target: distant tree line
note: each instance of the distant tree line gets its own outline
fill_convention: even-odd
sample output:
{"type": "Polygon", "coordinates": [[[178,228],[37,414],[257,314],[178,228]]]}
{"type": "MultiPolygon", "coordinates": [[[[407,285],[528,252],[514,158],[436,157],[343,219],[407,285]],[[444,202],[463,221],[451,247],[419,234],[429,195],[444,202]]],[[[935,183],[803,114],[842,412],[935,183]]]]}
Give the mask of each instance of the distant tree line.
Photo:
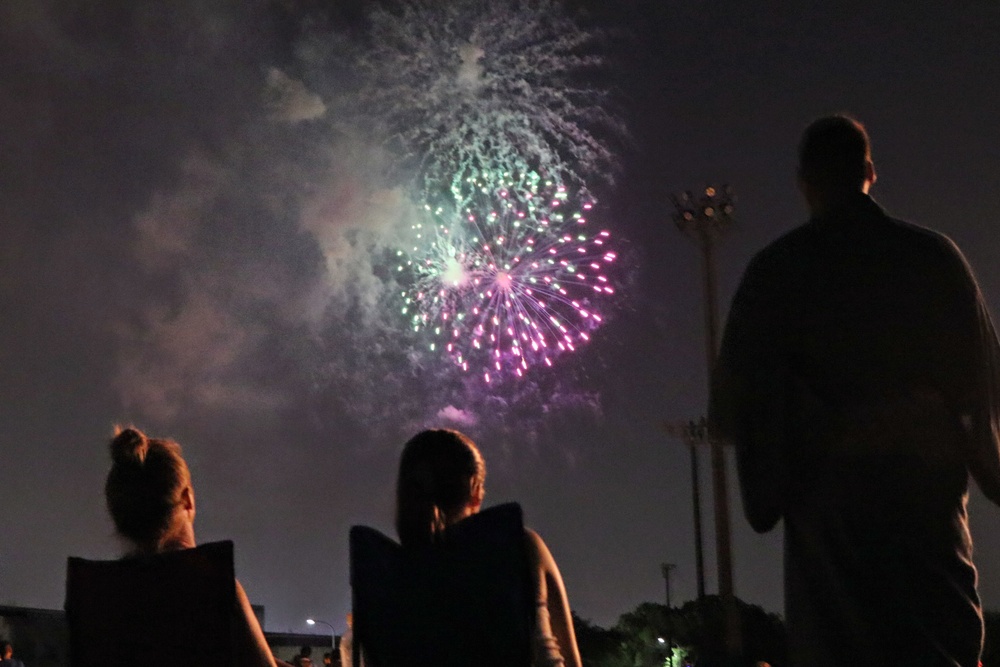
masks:
{"type": "Polygon", "coordinates": [[[761,660],[775,667],[780,667],[786,663],[786,636],[783,622],[777,614],[767,612],[760,607],[736,600],[743,633],[743,656],[735,659],[727,655],[725,647],[725,617],[721,599],[717,596],[706,596],[703,600],[689,602],[680,607],[670,608],[662,604],[650,602],[642,603],[633,611],[623,614],[613,628],[605,629],[578,617],[574,617],[578,640],[584,667],[661,667],[668,664],[672,654],[675,667],[686,665],[753,665],[761,660]]]}
{"type": "MultiPolygon", "coordinates": [[[[751,667],[762,662],[775,667],[785,667],[787,663],[787,637],[784,623],[780,616],[766,611],[761,607],[737,600],[743,646],[742,656],[733,657],[726,654],[724,611],[721,599],[717,596],[706,596],[702,601],[689,601],[681,607],[669,608],[663,604],[647,602],[622,615],[614,626],[606,629],[574,614],[574,623],[584,667],[665,667],[673,653],[673,667],[682,667],[686,664],[708,667],[716,666],[751,667]]],[[[1000,611],[984,612],[986,639],[982,660],[983,667],[1000,667],[1000,611]]]]}

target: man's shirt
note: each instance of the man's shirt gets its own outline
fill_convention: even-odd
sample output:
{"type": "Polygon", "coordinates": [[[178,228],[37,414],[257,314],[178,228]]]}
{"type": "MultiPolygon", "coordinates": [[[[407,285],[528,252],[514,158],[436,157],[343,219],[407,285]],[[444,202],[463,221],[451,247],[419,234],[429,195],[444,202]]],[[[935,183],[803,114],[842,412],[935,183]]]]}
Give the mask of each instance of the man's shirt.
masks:
{"type": "Polygon", "coordinates": [[[767,531],[784,518],[786,542],[786,608],[793,659],[799,664],[975,664],[982,642],[982,625],[966,510],[969,471],[989,498],[1000,503],[1000,417],[998,413],[1000,345],[976,282],[959,249],[943,235],[889,217],[868,196],[861,194],[782,237],[753,258],[734,299],[715,373],[710,412],[714,434],[735,443],[746,516],[757,531],[767,531]]]}

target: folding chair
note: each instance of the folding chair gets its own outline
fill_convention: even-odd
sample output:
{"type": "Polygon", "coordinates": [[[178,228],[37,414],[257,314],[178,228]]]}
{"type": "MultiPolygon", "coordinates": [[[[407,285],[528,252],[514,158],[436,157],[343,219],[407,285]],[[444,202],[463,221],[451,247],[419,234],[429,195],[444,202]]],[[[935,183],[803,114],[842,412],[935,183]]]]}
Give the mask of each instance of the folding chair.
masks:
{"type": "Polygon", "coordinates": [[[366,667],[529,667],[531,663],[531,633],[534,626],[534,592],[528,562],[521,510],[516,504],[505,504],[485,510],[448,528],[437,543],[424,547],[406,549],[373,528],[355,525],[350,532],[350,554],[353,600],[354,666],[362,656],[366,667]]]}
{"type": "Polygon", "coordinates": [[[70,636],[70,664],[74,667],[142,666],[147,667],[171,667],[205,665],[235,667],[235,624],[236,598],[232,541],[205,544],[195,548],[148,556],[133,557],[112,561],[96,561],[73,557],[68,558],[65,608],[70,636]]]}

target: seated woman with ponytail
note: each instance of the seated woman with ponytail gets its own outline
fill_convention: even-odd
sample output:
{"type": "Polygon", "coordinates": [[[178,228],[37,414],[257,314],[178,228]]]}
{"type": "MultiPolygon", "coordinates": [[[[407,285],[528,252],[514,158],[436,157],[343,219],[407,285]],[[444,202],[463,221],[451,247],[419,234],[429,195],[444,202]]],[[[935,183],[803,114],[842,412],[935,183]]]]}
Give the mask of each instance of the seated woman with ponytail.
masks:
{"type": "MultiPolygon", "coordinates": [[[[195,498],[189,470],[178,444],[172,440],[149,438],[133,427],[117,432],[110,444],[112,465],[106,480],[105,491],[107,506],[119,535],[126,545],[126,558],[147,556],[195,548],[196,544],[193,525],[195,516],[195,498]]],[[[233,636],[236,664],[264,667],[275,667],[276,663],[242,586],[236,580],[233,636]]],[[[278,665],[288,664],[278,661],[278,665]]]]}
{"type": "MultiPolygon", "coordinates": [[[[518,655],[536,667],[580,667],[581,663],[564,585],[556,563],[540,536],[521,525],[520,509],[515,505],[501,505],[479,513],[484,499],[485,463],[477,447],[467,436],[452,430],[427,430],[407,441],[401,456],[397,480],[396,527],[405,564],[394,568],[401,590],[387,591],[381,600],[390,605],[407,589],[423,586],[425,600],[414,605],[418,613],[431,619],[443,595],[482,612],[486,622],[478,625],[458,612],[438,614],[453,627],[433,632],[416,632],[405,639],[407,655],[400,659],[383,659],[384,663],[417,664],[433,654],[437,664],[508,664],[509,655],[518,655]],[[482,638],[503,621],[500,607],[512,596],[522,600],[513,606],[524,611],[522,652],[503,653],[508,647],[482,638]],[[423,574],[444,562],[449,570],[433,579],[429,589],[418,581],[423,574]],[[432,633],[435,641],[450,644],[451,651],[427,650],[422,658],[417,657],[432,633]],[[508,530],[506,543],[489,526],[491,513],[508,530]],[[505,544],[513,545],[514,563],[500,554],[505,544]],[[486,566],[472,575],[469,559],[478,559],[486,566]],[[444,591],[454,580],[461,580],[457,593],[444,591]],[[520,596],[511,589],[520,587],[524,592],[520,596]]],[[[360,627],[357,588],[364,564],[355,562],[354,544],[356,533],[352,531],[352,581],[355,585],[355,638],[364,647],[364,628],[360,627]]],[[[406,629],[390,618],[387,642],[406,629]]]]}

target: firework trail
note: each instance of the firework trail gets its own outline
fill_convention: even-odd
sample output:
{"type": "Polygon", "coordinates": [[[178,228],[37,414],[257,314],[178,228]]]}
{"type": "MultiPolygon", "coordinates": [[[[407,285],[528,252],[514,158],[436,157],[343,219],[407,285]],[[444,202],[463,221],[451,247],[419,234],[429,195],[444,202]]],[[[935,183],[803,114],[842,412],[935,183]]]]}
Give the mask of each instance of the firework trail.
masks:
{"type": "Polygon", "coordinates": [[[616,161],[606,144],[594,132],[598,127],[621,132],[620,124],[608,111],[609,91],[589,83],[606,67],[597,45],[599,34],[580,29],[555,0],[412,0],[370,13],[370,39],[357,54],[355,73],[362,84],[345,100],[355,116],[376,124],[377,130],[403,156],[402,167],[417,173],[415,193],[426,202],[436,202],[442,195],[449,202],[457,193],[460,207],[468,203],[461,195],[476,196],[468,184],[493,180],[501,174],[537,172],[580,188],[587,176],[610,174],[616,161]]]}
{"type": "Polygon", "coordinates": [[[571,351],[590,340],[590,332],[604,320],[598,309],[603,299],[615,292],[604,271],[617,255],[608,247],[609,231],[590,232],[585,214],[592,209],[592,201],[574,195],[566,186],[543,179],[533,172],[498,185],[472,180],[472,203],[462,208],[426,205],[427,217],[413,226],[414,244],[409,253],[400,250],[397,272],[409,276],[410,289],[403,291],[403,313],[409,316],[413,330],[431,332],[430,350],[441,348],[464,371],[480,373],[486,382],[503,375],[521,376],[536,364],[550,365],[559,354],[571,351]]]}

